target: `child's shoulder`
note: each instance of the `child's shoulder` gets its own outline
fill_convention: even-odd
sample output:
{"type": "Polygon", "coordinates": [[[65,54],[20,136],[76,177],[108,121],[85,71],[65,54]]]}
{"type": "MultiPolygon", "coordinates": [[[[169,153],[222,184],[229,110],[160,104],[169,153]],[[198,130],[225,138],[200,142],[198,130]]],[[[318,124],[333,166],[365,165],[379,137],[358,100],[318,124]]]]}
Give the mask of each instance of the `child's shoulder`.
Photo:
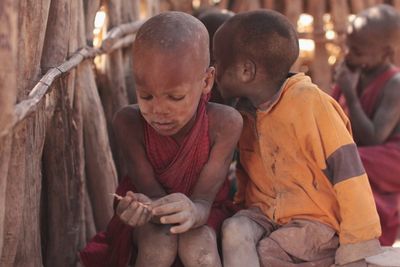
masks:
{"type": "Polygon", "coordinates": [[[230,134],[237,131],[241,132],[243,123],[243,119],[239,112],[235,109],[229,106],[216,103],[209,102],[207,105],[207,110],[209,121],[209,128],[210,132],[217,132],[223,134],[230,134]]]}
{"type": "Polygon", "coordinates": [[[221,124],[228,124],[232,123],[237,124],[241,124],[242,122],[242,118],[240,114],[237,110],[232,107],[226,105],[210,102],[208,103],[207,104],[207,111],[210,123],[211,122],[215,122],[221,124]]]}
{"type": "Polygon", "coordinates": [[[139,107],[137,104],[133,104],[135,105],[130,105],[122,107],[120,110],[118,110],[114,116],[113,121],[113,128],[115,132],[129,132],[130,134],[134,134],[140,132],[139,130],[143,128],[139,107]]]}

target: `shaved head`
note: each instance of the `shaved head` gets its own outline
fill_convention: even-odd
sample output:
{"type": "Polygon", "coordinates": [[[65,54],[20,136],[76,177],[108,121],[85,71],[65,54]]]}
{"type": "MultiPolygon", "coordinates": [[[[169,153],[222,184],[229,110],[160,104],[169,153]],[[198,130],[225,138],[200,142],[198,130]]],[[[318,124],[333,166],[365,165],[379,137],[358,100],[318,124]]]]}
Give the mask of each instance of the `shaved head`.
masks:
{"type": "Polygon", "coordinates": [[[143,24],[137,33],[133,48],[134,57],[138,57],[142,54],[143,50],[147,50],[151,49],[161,53],[174,55],[178,60],[180,56],[184,56],[191,55],[193,62],[198,62],[206,68],[209,64],[210,59],[209,52],[209,40],[208,33],[204,25],[199,20],[192,16],[182,12],[177,12],[165,12],[152,17],[143,24]]]}
{"type": "Polygon", "coordinates": [[[385,4],[381,4],[367,9],[358,14],[351,24],[348,30],[348,34],[361,34],[367,36],[370,40],[374,40],[380,42],[383,40],[387,40],[390,44],[394,45],[400,41],[400,14],[391,6],[385,4]]]}
{"type": "Polygon", "coordinates": [[[251,59],[259,66],[263,67],[271,79],[282,80],[286,78],[290,68],[296,60],[299,54],[299,48],[297,35],[296,31],[288,19],[280,13],[270,10],[258,10],[248,12],[240,13],[236,15],[223,24],[221,28],[217,32],[214,41],[222,42],[230,49],[229,53],[234,57],[242,56],[251,59]]]}

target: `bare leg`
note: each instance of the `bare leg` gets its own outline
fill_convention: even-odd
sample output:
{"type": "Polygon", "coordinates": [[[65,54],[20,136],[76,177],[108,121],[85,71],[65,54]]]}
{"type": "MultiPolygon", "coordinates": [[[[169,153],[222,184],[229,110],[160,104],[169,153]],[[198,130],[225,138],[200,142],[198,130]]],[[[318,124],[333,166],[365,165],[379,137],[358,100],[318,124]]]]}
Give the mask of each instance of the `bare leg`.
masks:
{"type": "Polygon", "coordinates": [[[221,267],[221,261],[218,252],[216,237],[215,231],[207,226],[203,226],[198,228],[194,229],[180,235],[178,240],[179,245],[178,252],[181,260],[185,267],[203,267],[208,266],[217,267],[221,267]]]}
{"type": "Polygon", "coordinates": [[[135,229],[135,239],[137,244],[138,250],[137,258],[135,263],[135,267],[146,267],[150,266],[155,267],[168,267],[172,265],[177,255],[177,236],[169,233],[170,226],[148,223],[144,225],[135,229]]]}
{"type": "Polygon", "coordinates": [[[251,266],[252,267],[259,267],[260,265],[256,247],[257,244],[265,232],[264,228],[249,218],[244,216],[236,216],[226,219],[222,227],[222,245],[224,266],[235,267],[251,266]]]}

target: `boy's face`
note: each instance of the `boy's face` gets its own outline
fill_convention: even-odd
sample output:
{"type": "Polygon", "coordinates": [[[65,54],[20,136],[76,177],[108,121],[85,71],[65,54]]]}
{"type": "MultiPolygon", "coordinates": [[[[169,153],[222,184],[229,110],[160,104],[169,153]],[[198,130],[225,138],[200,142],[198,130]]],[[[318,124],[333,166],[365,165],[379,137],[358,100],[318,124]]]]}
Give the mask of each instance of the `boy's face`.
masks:
{"type": "Polygon", "coordinates": [[[387,58],[387,55],[384,48],[385,46],[381,43],[385,40],[372,40],[375,38],[373,34],[370,33],[366,30],[359,32],[353,32],[347,35],[346,43],[347,47],[345,58],[346,63],[350,69],[359,69],[364,72],[372,71],[379,66],[384,63],[387,58]]]}
{"type": "Polygon", "coordinates": [[[136,87],[136,94],[140,110],[144,118],[159,134],[167,136],[175,135],[191,121],[197,109],[200,97],[210,91],[213,83],[214,68],[203,69],[189,53],[168,54],[162,53],[156,49],[142,49],[139,55],[134,58],[134,74],[136,87]]]}

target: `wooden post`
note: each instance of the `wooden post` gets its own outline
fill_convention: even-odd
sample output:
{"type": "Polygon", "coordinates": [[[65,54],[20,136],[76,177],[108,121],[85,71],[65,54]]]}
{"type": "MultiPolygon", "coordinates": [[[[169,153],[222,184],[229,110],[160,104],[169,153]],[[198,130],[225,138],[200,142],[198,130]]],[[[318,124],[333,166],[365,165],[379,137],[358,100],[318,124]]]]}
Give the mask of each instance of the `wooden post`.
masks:
{"type": "Polygon", "coordinates": [[[339,45],[343,50],[344,48],[345,36],[346,34],[348,23],[349,8],[346,0],[332,0],[330,1],[331,7],[331,14],[334,26],[334,28],[337,34],[337,38],[339,45]]]}
{"type": "Polygon", "coordinates": [[[365,9],[365,4],[364,0],[351,0],[350,5],[351,3],[351,10],[353,14],[356,14],[360,12],[365,9]]]}
{"type": "Polygon", "coordinates": [[[81,236],[79,231],[81,227],[83,202],[82,174],[81,169],[84,162],[80,159],[82,148],[76,121],[79,117],[79,111],[72,110],[70,106],[70,100],[68,94],[67,80],[61,80],[56,83],[53,93],[56,100],[56,108],[49,124],[46,139],[43,158],[45,187],[44,189],[47,206],[47,238],[45,254],[45,266],[58,266],[62,267],[75,266],[77,259],[76,255],[81,236]]]}
{"type": "Polygon", "coordinates": [[[242,12],[259,9],[261,7],[260,4],[259,0],[235,0],[232,7],[232,11],[236,13],[242,12]]]}
{"type": "Polygon", "coordinates": [[[7,177],[9,165],[10,158],[11,154],[12,136],[11,134],[1,137],[0,138],[0,148],[1,146],[0,155],[0,262],[1,262],[3,246],[5,234],[7,230],[4,228],[5,224],[6,210],[6,197],[7,177]]]}
{"type": "Polygon", "coordinates": [[[85,18],[84,16],[85,22],[85,33],[86,37],[85,39],[87,44],[92,44],[94,36],[93,35],[94,21],[97,11],[99,11],[100,5],[100,1],[102,0],[84,0],[83,2],[84,10],[85,18]]]}
{"type": "MultiPolygon", "coordinates": [[[[132,54],[131,47],[123,49],[123,63],[125,82],[128,98],[128,103],[136,103],[136,96],[134,86],[134,82],[132,68],[132,54]]],[[[122,9],[122,22],[127,23],[139,20],[140,18],[139,6],[136,1],[127,0],[123,0],[123,6],[126,7],[122,9]]],[[[121,167],[122,171],[123,173],[124,166],[121,167]]],[[[119,156],[118,159],[122,159],[119,156]]]]}
{"type": "Polygon", "coordinates": [[[84,85],[85,90],[82,90],[82,108],[84,131],[84,138],[87,184],[89,194],[92,206],[97,230],[104,230],[112,216],[113,212],[112,201],[108,194],[116,191],[117,174],[109,144],[107,128],[104,112],[97,89],[93,72],[92,67],[89,62],[82,62],[79,68],[78,79],[81,79],[80,84],[84,85]]]}
{"type": "Polygon", "coordinates": [[[385,1],[383,0],[365,0],[366,6],[365,8],[371,7],[375,5],[381,4],[385,1]]]}
{"type": "Polygon", "coordinates": [[[14,266],[15,259],[17,252],[18,243],[21,236],[22,224],[22,216],[24,201],[25,188],[24,183],[26,166],[25,168],[26,140],[26,128],[27,128],[26,124],[20,124],[18,127],[14,128],[14,132],[12,141],[11,154],[9,162],[6,189],[6,199],[4,225],[4,238],[2,251],[0,261],[0,266],[14,266]]]}
{"type": "MultiPolygon", "coordinates": [[[[104,230],[112,216],[113,212],[112,203],[108,194],[116,190],[117,176],[115,165],[111,151],[107,129],[107,125],[104,112],[96,85],[92,64],[89,60],[80,64],[77,70],[76,90],[80,91],[79,101],[82,108],[84,153],[85,157],[86,170],[85,195],[85,215],[86,237],[92,237],[94,230],[94,224],[98,230],[104,230]],[[86,206],[89,202],[92,206],[86,206]]],[[[78,37],[80,40],[79,46],[83,46],[85,41],[81,36],[87,36],[87,31],[93,31],[93,25],[85,28],[86,34],[81,32],[78,37]]],[[[82,18],[91,14],[81,14],[82,18]]]]}
{"type": "Polygon", "coordinates": [[[273,9],[275,8],[275,4],[274,2],[276,1],[272,0],[261,0],[261,7],[264,8],[269,9],[273,9]]]}
{"type": "Polygon", "coordinates": [[[168,1],[170,5],[170,10],[180,11],[185,12],[191,14],[193,11],[192,4],[192,0],[170,0],[168,1]]]}
{"type": "Polygon", "coordinates": [[[289,19],[292,23],[295,28],[297,28],[297,22],[302,12],[303,8],[303,1],[301,0],[285,0],[285,14],[289,19]]]}
{"type": "MultiPolygon", "coordinates": [[[[123,59],[123,54],[121,50],[116,50],[109,54],[102,56],[102,60],[104,61],[104,69],[98,69],[98,79],[99,77],[98,87],[103,106],[105,112],[110,143],[119,176],[124,174],[122,161],[123,162],[119,155],[121,154],[116,144],[112,127],[112,120],[115,113],[122,107],[128,104],[128,95],[125,83],[123,59]]],[[[122,0],[110,0],[108,5],[109,25],[109,29],[122,23],[122,0]]]]}
{"type": "MultiPolygon", "coordinates": [[[[0,64],[0,136],[5,135],[8,131],[13,119],[13,110],[16,99],[17,85],[17,41],[18,41],[17,37],[18,29],[17,24],[18,12],[17,7],[18,1],[8,0],[0,1],[0,10],[2,10],[2,14],[0,16],[0,25],[9,25],[6,27],[0,27],[0,58],[3,62],[7,62],[7,64],[0,64]]],[[[0,216],[0,224],[1,222],[1,214],[0,216]]]]}
{"type": "Polygon", "coordinates": [[[310,12],[314,19],[314,24],[313,39],[315,43],[315,47],[314,58],[311,68],[313,82],[317,84],[321,89],[327,92],[330,90],[331,78],[331,69],[328,63],[328,56],[326,48],[325,35],[323,17],[326,9],[326,5],[324,1],[316,0],[309,0],[309,6],[310,12]]]}
{"type": "Polygon", "coordinates": [[[17,56],[18,28],[17,24],[18,12],[18,1],[8,0],[0,1],[0,10],[2,10],[2,14],[0,16],[0,25],[8,25],[8,27],[0,27],[0,58],[1,62],[7,62],[7,64],[0,64],[0,263],[1,259],[5,234],[7,230],[4,228],[5,224],[6,210],[6,192],[8,167],[11,154],[11,140],[10,127],[14,116],[14,107],[16,99],[17,89],[17,56]]]}
{"type": "MultiPolygon", "coordinates": [[[[68,76],[62,78],[53,85],[53,90],[49,97],[54,105],[54,111],[47,127],[46,137],[43,154],[44,194],[45,199],[44,208],[47,216],[44,223],[47,227],[44,245],[45,257],[44,261],[46,266],[75,266],[77,259],[76,254],[81,236],[80,229],[83,213],[83,176],[83,146],[81,134],[81,120],[79,116],[79,107],[73,104],[75,90],[74,81],[75,73],[71,72],[68,76]]],[[[79,6],[77,1],[57,0],[51,2],[49,20],[47,26],[45,45],[43,51],[42,66],[51,67],[57,66],[65,60],[67,56],[78,48],[78,23],[84,23],[84,19],[78,21],[78,12],[84,8],[79,6]]]]}
{"type": "MultiPolygon", "coordinates": [[[[10,208],[6,213],[6,220],[4,228],[6,232],[1,261],[0,266],[28,266],[26,265],[37,266],[42,263],[40,240],[39,218],[40,210],[41,176],[41,155],[44,139],[45,118],[43,109],[39,108],[39,115],[28,118],[15,129],[10,164],[8,170],[6,204],[10,208]],[[20,196],[16,200],[15,195],[20,196]]],[[[18,91],[18,100],[26,98],[31,87],[37,80],[40,75],[40,62],[50,0],[32,1],[17,1],[19,18],[18,29],[18,77],[17,85],[18,91]]]]}
{"type": "MultiPolygon", "coordinates": [[[[295,29],[297,29],[297,22],[303,10],[303,5],[302,0],[286,0],[285,3],[285,8],[284,13],[288,18],[291,22],[295,29]]],[[[291,68],[291,71],[296,72],[300,71],[299,70],[300,64],[299,66],[300,61],[298,59],[293,65],[291,68]]]]}

